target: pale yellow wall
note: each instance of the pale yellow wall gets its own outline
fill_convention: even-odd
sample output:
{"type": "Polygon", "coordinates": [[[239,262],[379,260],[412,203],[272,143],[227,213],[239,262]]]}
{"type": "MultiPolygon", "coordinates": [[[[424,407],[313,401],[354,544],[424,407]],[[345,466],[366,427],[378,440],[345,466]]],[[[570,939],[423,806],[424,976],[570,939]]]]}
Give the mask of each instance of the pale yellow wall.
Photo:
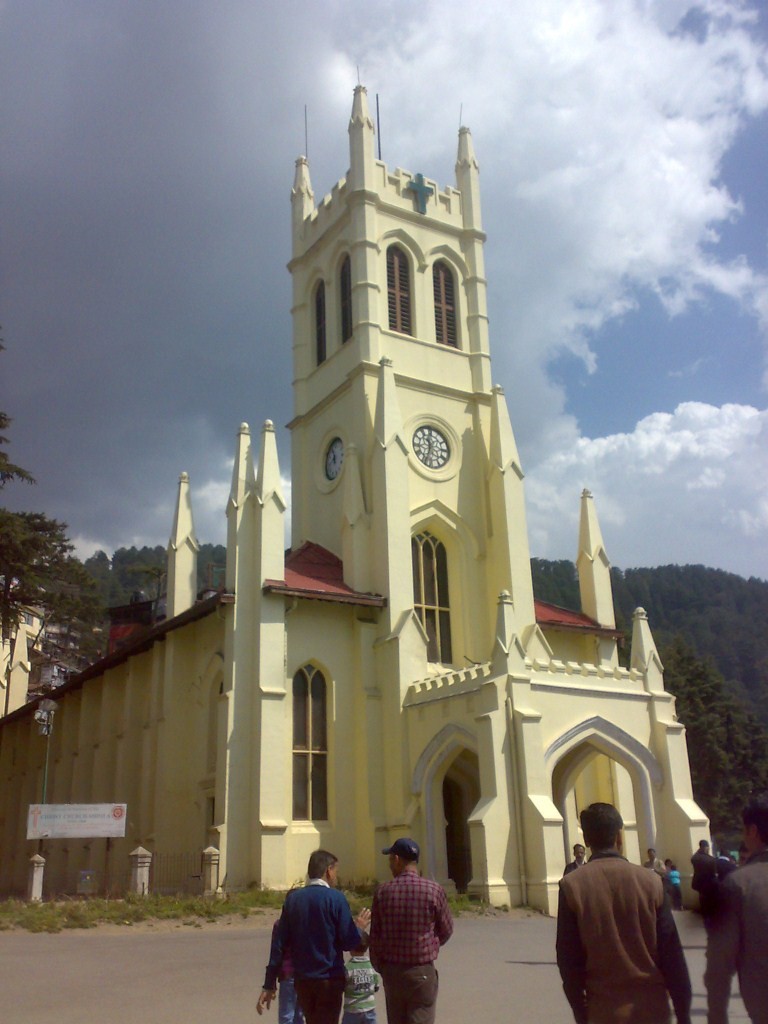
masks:
{"type": "MultiPolygon", "coordinates": [[[[213,616],[169,635],[165,642],[71,691],[58,694],[50,751],[47,800],[52,803],[128,803],[126,838],[113,840],[107,856],[105,840],[49,840],[43,844],[46,858],[46,891],[75,891],[78,870],[95,867],[103,880],[105,872],[126,874],[129,852],[138,845],[167,852],[196,851],[207,845],[201,806],[201,783],[207,775],[205,762],[208,704],[199,689],[204,665],[221,642],[221,623],[213,616]]],[[[46,741],[29,713],[4,721],[0,753],[0,835],[4,852],[0,869],[0,883],[4,890],[24,891],[29,857],[36,851],[37,843],[25,841],[28,804],[40,802],[46,741]]]]}

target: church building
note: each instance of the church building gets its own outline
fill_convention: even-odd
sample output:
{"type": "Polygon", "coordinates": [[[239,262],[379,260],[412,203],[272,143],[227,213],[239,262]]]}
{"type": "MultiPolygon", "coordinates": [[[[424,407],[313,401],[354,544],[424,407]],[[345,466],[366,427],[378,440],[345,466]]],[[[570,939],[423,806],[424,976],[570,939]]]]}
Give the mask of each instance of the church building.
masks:
{"type": "MultiPolygon", "coordinates": [[[[623,813],[625,853],[639,863],[650,846],[683,864],[707,830],[706,818],[693,800],[684,726],[678,722],[645,612],[635,612],[628,669],[620,666],[609,567],[592,494],[583,492],[577,554],[581,608],[570,612],[534,599],[521,467],[504,392],[492,382],[478,166],[469,129],[459,130],[455,187],[377,161],[366,90],[356,87],[349,126],[350,170],[317,205],[305,157],[297,159],[292,193],[293,377],[291,543],[284,551],[285,510],[274,427],[268,419],[255,438],[243,423],[237,437],[228,520],[226,582],[224,592],[196,601],[196,543],[188,478],[182,474],[168,557],[168,619],[148,633],[73,678],[54,694],[58,707],[50,743],[47,800],[54,803],[125,802],[128,814],[125,840],[52,840],[46,843],[46,885],[52,892],[73,890],[78,871],[90,868],[109,878],[137,845],[159,854],[217,848],[223,890],[259,885],[286,889],[303,877],[309,853],[320,846],[336,853],[345,879],[385,878],[389,867],[380,850],[405,835],[421,843],[423,874],[499,906],[525,904],[554,913],[560,876],[579,834],[578,811],[593,800],[612,801],[623,813]]],[[[27,806],[39,802],[46,751],[29,703],[0,720],[0,892],[23,890],[33,843],[25,841],[27,806]]]]}

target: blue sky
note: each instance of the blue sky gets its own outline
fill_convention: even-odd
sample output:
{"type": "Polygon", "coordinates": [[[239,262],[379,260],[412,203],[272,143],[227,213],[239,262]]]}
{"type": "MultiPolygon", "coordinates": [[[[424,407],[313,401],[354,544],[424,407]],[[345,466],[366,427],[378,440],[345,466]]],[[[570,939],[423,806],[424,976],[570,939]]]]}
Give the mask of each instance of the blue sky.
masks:
{"type": "Polygon", "coordinates": [[[458,0],[344,2],[159,1],[7,0],[0,7],[0,129],[3,138],[0,320],[7,351],[0,356],[0,406],[13,417],[11,455],[39,478],[36,488],[5,487],[2,500],[13,508],[38,508],[66,522],[82,553],[137,543],[167,543],[179,472],[189,471],[199,539],[221,541],[237,425],[275,420],[282,470],[289,475],[290,363],[289,197],[295,157],[304,151],[304,105],[308,107],[309,165],[317,201],[346,172],[347,125],[357,73],[381,106],[383,159],[444,184],[453,183],[459,111],[472,132],[481,172],[494,379],[504,387],[525,469],[532,554],[575,558],[580,489],[593,490],[609,556],[618,567],[697,562],[768,579],[768,412],[766,408],[766,332],[768,328],[768,18],[764,4],[731,0],[525,0],[468,6],[458,0]]]}

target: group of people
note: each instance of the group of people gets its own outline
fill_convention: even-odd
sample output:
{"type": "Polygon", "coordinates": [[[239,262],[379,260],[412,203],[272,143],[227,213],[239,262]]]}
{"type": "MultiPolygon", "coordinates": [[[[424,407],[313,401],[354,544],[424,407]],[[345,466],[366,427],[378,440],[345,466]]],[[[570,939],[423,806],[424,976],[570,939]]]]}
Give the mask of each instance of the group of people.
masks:
{"type": "MultiPolygon", "coordinates": [[[[615,806],[596,802],[580,813],[585,844],[592,850],[588,863],[584,847],[577,845],[560,885],[557,931],[557,961],[566,995],[578,1024],[668,1024],[671,1002],[678,1024],[691,1024],[691,981],[664,884],[670,880],[670,867],[661,864],[652,849],[643,867],[631,864],[620,854],[623,822],[615,806]]],[[[728,1024],[728,1008],[733,974],[738,974],[741,995],[752,1024],[768,1024],[768,797],[754,798],[743,811],[744,849],[743,867],[721,865],[704,840],[692,858],[694,889],[699,892],[708,938],[705,977],[709,1024],[728,1024]]]]}
{"type": "MultiPolygon", "coordinates": [[[[379,974],[384,988],[388,1024],[434,1024],[439,977],[434,964],[440,947],[450,938],[454,927],[443,888],[418,874],[419,846],[411,839],[399,839],[385,851],[393,878],[376,890],[371,908],[353,918],[345,897],[336,888],[338,860],[322,849],[310,856],[307,886],[289,893],[273,933],[269,962],[257,1009],[260,1015],[275,999],[280,978],[279,1024],[337,1024],[344,1005],[343,1024],[375,1024],[374,1006],[379,974]],[[353,954],[345,966],[343,951],[353,954]]],[[[651,849],[645,866],[633,865],[622,856],[623,820],[614,805],[594,802],[579,815],[585,843],[592,853],[587,862],[585,847],[579,843],[560,883],[556,947],[556,956],[565,994],[577,1024],[670,1024],[670,1001],[678,1024],[691,1024],[692,989],[687,964],[662,879],[678,869],[660,864],[651,849]]],[[[745,862],[736,870],[720,869],[704,840],[692,858],[695,890],[710,893],[712,878],[717,879],[717,908],[704,913],[708,936],[705,982],[708,1004],[708,1024],[727,1024],[732,975],[738,974],[741,994],[752,1024],[768,1024],[768,796],[752,800],[743,811],[745,862]]]]}
{"type": "Polygon", "coordinates": [[[434,963],[441,945],[449,940],[454,927],[445,892],[440,885],[419,875],[419,846],[413,839],[402,838],[381,852],[388,856],[392,880],[377,888],[371,908],[353,918],[345,897],[336,887],[339,860],[326,850],[314,851],[308,863],[308,885],[289,893],[273,931],[269,962],[256,1010],[261,1015],[278,995],[279,1024],[337,1024],[343,1007],[343,1024],[375,1024],[375,994],[380,974],[386,1001],[388,1024],[430,1024],[434,1021],[439,979],[434,963]],[[345,966],[344,950],[353,954],[345,966]]]}

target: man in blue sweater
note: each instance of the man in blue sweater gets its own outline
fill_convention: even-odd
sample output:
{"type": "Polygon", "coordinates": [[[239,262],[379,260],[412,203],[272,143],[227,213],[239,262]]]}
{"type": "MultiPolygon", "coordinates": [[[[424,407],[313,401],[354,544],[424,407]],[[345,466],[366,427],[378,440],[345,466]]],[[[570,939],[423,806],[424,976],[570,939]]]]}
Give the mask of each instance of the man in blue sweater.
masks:
{"type": "Polygon", "coordinates": [[[345,984],[343,951],[360,947],[361,937],[370,920],[370,910],[364,910],[354,920],[345,896],[336,889],[338,859],[326,850],[316,850],[310,856],[307,873],[309,881],[305,887],[288,892],[273,939],[263,989],[257,1004],[258,1014],[268,1009],[276,995],[277,980],[285,946],[290,946],[293,962],[296,992],[307,1024],[338,1024],[345,984]]]}

